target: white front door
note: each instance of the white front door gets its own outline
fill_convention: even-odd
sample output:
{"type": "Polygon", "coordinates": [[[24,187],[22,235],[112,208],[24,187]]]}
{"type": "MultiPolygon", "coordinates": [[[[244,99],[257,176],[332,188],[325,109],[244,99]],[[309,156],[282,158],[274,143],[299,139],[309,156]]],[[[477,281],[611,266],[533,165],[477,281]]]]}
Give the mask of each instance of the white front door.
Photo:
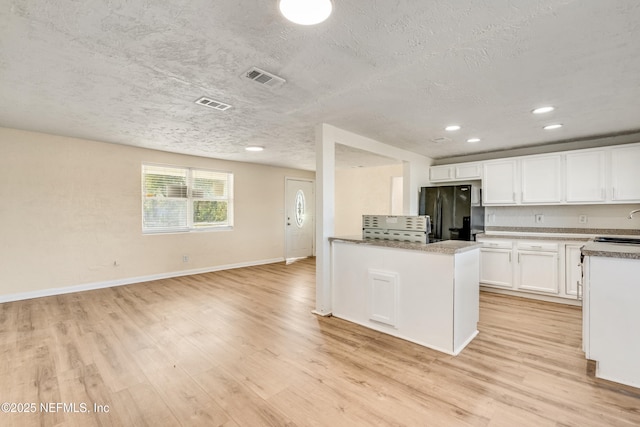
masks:
{"type": "Polygon", "coordinates": [[[286,240],[285,257],[287,260],[306,257],[313,255],[315,205],[314,182],[309,180],[292,179],[286,178],[286,191],[285,228],[286,240]]]}

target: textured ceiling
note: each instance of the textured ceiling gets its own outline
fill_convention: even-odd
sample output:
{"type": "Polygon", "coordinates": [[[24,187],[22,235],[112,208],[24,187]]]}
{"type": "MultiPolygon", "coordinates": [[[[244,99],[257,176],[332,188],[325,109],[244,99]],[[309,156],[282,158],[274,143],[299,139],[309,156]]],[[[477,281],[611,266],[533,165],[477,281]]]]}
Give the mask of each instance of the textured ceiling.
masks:
{"type": "MultiPolygon", "coordinates": [[[[640,130],[640,3],[636,0],[441,1],[393,0],[334,0],[334,12],[327,22],[309,28],[289,23],[278,13],[277,0],[178,0],[159,2],[122,0],[50,1],[4,0],[0,13],[0,126],[24,129],[196,155],[315,170],[315,125],[324,122],[428,157],[439,158],[640,130]],[[253,65],[287,79],[285,85],[272,90],[240,77],[253,65]],[[212,110],[193,103],[203,95],[234,106],[226,111],[212,110]],[[532,116],[531,109],[548,103],[557,109],[546,116],[532,116]],[[565,127],[552,132],[542,130],[543,124],[560,121],[565,127]],[[266,147],[263,153],[247,153],[243,147],[252,144],[266,147]],[[462,131],[447,133],[442,128],[453,122],[463,125],[462,131]],[[483,139],[478,144],[464,142],[473,135],[483,139]],[[431,140],[445,136],[451,140],[437,145],[431,140]]],[[[357,166],[383,161],[340,148],[341,164],[357,166]]]]}

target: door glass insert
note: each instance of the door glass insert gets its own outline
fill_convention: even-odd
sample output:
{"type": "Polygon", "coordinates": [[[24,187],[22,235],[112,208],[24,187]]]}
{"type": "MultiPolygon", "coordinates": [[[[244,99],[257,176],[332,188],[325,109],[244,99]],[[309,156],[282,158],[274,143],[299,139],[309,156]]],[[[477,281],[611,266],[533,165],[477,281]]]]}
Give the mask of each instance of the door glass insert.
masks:
{"type": "Polygon", "coordinates": [[[297,226],[301,228],[305,220],[305,197],[303,191],[299,189],[296,194],[295,201],[295,218],[297,226]]]}

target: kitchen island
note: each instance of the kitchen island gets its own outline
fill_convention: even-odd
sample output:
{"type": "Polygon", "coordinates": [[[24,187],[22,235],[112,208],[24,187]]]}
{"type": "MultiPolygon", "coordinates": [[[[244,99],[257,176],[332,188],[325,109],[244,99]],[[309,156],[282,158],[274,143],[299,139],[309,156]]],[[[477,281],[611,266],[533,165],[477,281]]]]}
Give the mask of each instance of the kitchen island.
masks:
{"type": "Polygon", "coordinates": [[[584,260],[583,341],[584,350],[587,358],[596,362],[596,377],[640,388],[640,336],[637,329],[640,324],[640,245],[589,242],[582,249],[584,260]]]}
{"type": "Polygon", "coordinates": [[[334,316],[449,354],[456,355],[476,336],[479,313],[479,244],[475,242],[459,241],[447,241],[429,244],[367,239],[360,237],[335,237],[329,239],[331,244],[332,302],[334,316]]]}

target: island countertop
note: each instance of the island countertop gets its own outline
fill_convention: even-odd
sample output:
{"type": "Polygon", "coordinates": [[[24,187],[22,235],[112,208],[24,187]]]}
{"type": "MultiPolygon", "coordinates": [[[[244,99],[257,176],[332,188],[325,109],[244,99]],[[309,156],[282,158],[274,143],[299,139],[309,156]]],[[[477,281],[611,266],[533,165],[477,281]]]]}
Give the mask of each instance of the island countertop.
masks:
{"type": "Polygon", "coordinates": [[[608,257],[615,258],[636,259],[640,260],[640,245],[621,244],[590,241],[582,247],[582,254],[585,256],[589,256],[608,257]]]}
{"type": "Polygon", "coordinates": [[[445,241],[430,243],[420,243],[396,241],[376,239],[367,239],[360,236],[339,236],[329,238],[330,242],[338,241],[389,248],[405,249],[426,252],[430,252],[444,254],[456,254],[482,247],[480,243],[472,241],[449,240],[445,241]]]}

